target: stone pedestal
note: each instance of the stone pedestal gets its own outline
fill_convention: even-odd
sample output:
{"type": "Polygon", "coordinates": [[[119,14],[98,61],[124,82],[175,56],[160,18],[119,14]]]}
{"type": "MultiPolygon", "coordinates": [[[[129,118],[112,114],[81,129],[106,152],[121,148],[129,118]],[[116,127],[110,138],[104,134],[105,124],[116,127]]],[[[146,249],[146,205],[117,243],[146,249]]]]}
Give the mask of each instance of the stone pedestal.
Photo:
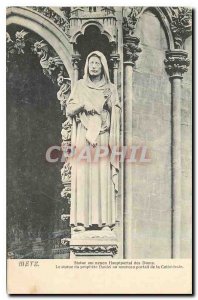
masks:
{"type": "Polygon", "coordinates": [[[100,230],[88,230],[88,231],[77,233],[73,233],[70,242],[70,258],[73,259],[82,259],[86,258],[101,259],[110,259],[114,258],[117,253],[118,247],[118,242],[116,238],[116,236],[112,231],[100,230]]]}

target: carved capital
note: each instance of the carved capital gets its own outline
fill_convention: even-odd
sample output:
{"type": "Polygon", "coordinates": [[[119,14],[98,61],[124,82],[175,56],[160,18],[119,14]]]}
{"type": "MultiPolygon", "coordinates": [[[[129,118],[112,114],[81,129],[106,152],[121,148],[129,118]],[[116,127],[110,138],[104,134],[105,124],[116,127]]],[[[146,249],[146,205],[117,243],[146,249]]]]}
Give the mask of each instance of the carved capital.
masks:
{"type": "Polygon", "coordinates": [[[179,49],[183,48],[184,43],[187,37],[189,37],[192,33],[192,10],[186,7],[178,7],[174,8],[171,8],[172,13],[172,17],[171,28],[173,34],[175,46],[175,48],[179,49]]]}
{"type": "Polygon", "coordinates": [[[124,8],[123,15],[123,35],[133,35],[135,31],[137,22],[139,18],[143,8],[141,7],[135,7],[131,8],[124,8]]]}
{"type": "Polygon", "coordinates": [[[110,61],[113,69],[118,69],[120,59],[120,55],[118,54],[111,54],[110,57],[110,61]]]}
{"type": "Polygon", "coordinates": [[[72,55],[72,60],[73,68],[78,70],[79,69],[79,65],[81,61],[81,55],[79,54],[76,54],[72,55]]]}
{"type": "Polygon", "coordinates": [[[142,51],[140,47],[139,49],[139,45],[140,39],[136,37],[128,35],[125,35],[124,38],[123,52],[124,58],[124,62],[127,63],[131,63],[133,67],[134,65],[135,67],[135,62],[136,62],[139,56],[138,54],[142,51]]]}
{"type": "Polygon", "coordinates": [[[190,60],[186,57],[188,57],[188,53],[183,50],[169,50],[171,51],[166,51],[166,59],[164,60],[165,66],[165,68],[170,78],[183,78],[183,73],[187,72],[188,71],[188,67],[190,64],[190,60]]]}

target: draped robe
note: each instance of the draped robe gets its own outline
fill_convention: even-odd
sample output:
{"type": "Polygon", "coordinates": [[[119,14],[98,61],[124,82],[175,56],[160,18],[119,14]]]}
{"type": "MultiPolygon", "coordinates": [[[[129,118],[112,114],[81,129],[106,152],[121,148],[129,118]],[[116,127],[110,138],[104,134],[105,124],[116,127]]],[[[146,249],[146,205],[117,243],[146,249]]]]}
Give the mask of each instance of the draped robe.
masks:
{"type": "Polygon", "coordinates": [[[85,67],[85,73],[84,78],[76,82],[68,101],[66,110],[68,116],[72,117],[73,122],[72,127],[71,146],[76,148],[76,153],[81,152],[86,147],[90,147],[91,159],[89,162],[85,159],[79,161],[76,156],[70,159],[71,167],[71,201],[70,224],[75,226],[80,225],[87,227],[92,225],[105,226],[110,226],[115,224],[117,215],[116,208],[116,195],[118,191],[118,179],[119,163],[118,159],[111,159],[111,152],[114,146],[119,148],[119,134],[120,130],[119,125],[120,111],[119,100],[116,86],[110,82],[106,60],[102,53],[96,51],[101,60],[103,66],[104,74],[100,82],[96,84],[91,81],[88,74],[88,57],[85,67]],[[93,158],[97,149],[92,147],[92,142],[97,142],[98,146],[108,147],[109,151],[108,156],[100,158],[94,163],[93,158]],[[87,115],[83,108],[85,104],[97,111],[92,115],[87,115]]]}

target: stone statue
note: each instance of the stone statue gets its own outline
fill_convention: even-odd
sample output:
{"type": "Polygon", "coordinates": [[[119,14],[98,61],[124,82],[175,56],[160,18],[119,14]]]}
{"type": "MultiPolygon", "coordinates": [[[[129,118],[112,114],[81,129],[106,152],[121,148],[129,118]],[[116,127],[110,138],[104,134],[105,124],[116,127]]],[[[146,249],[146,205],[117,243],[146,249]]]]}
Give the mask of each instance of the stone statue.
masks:
{"type": "Polygon", "coordinates": [[[69,159],[72,167],[71,176],[71,202],[70,223],[74,231],[85,231],[86,229],[103,230],[111,230],[116,221],[116,195],[118,191],[118,183],[119,161],[118,157],[112,157],[113,148],[119,149],[120,115],[120,105],[116,86],[110,82],[108,67],[105,56],[100,51],[94,51],[88,55],[85,65],[83,79],[77,81],[68,100],[66,110],[67,116],[72,118],[71,146],[75,148],[75,153],[83,152],[85,156],[81,160],[77,159],[75,155],[69,159]],[[102,155],[101,149],[104,151],[102,155]]]}

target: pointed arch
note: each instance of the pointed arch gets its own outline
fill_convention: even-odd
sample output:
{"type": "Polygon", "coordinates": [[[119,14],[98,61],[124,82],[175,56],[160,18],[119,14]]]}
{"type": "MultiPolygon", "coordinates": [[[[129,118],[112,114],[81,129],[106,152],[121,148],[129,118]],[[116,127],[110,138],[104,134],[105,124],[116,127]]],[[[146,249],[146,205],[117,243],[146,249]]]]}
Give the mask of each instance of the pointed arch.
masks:
{"type": "Polygon", "coordinates": [[[162,25],[166,36],[169,49],[171,50],[175,48],[174,45],[174,41],[170,26],[171,18],[171,14],[169,10],[169,8],[153,7],[143,7],[142,11],[141,12],[138,20],[140,20],[142,15],[147,11],[148,11],[152,12],[156,14],[161,24],[162,25]]]}

